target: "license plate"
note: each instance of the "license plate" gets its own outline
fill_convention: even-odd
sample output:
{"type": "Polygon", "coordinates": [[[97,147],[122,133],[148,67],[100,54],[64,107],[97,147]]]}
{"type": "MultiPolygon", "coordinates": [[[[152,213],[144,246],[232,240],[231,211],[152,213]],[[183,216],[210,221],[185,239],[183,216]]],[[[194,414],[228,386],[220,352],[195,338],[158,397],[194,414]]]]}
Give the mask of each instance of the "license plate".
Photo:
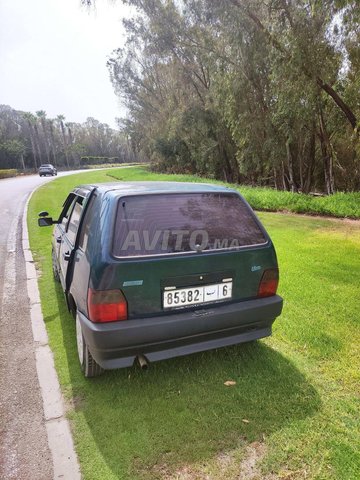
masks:
{"type": "Polygon", "coordinates": [[[163,305],[164,309],[181,307],[184,306],[201,304],[214,302],[231,298],[232,296],[232,281],[222,282],[222,283],[188,288],[172,289],[168,289],[163,292],[163,305]]]}

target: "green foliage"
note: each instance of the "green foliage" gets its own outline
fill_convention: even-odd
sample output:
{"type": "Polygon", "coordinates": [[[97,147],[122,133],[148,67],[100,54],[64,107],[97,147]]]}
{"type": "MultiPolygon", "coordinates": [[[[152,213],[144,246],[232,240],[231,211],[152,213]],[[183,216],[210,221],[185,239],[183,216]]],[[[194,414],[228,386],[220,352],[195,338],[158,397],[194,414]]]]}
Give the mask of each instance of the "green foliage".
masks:
{"type": "MultiPolygon", "coordinates": [[[[46,208],[55,219],[64,199],[72,187],[78,184],[113,180],[111,171],[89,172],[57,179],[36,191],[30,202],[28,218],[31,245],[40,275],[42,308],[60,382],[69,406],[68,413],[84,479],[155,480],[161,478],[215,478],[221,480],[235,480],[250,470],[243,461],[255,462],[258,478],[291,478],[296,479],[357,480],[360,469],[358,416],[360,372],[358,306],[360,278],[360,232],[358,223],[266,213],[260,215],[276,246],[281,272],[280,293],[285,299],[284,313],[275,323],[273,337],[262,341],[155,363],[146,372],[135,368],[107,372],[104,376],[90,381],[83,378],[77,361],[75,323],[66,309],[62,291],[52,278],[51,263],[51,229],[37,227],[37,212],[46,208]],[[223,384],[229,379],[237,384],[229,388],[223,384]]],[[[166,179],[190,179],[185,176],[159,176],[139,168],[125,168],[115,174],[123,180],[166,179]]]]}
{"type": "Polygon", "coordinates": [[[81,165],[100,165],[107,164],[112,163],[110,164],[122,163],[119,157],[110,157],[90,156],[86,156],[80,158],[81,165]]]}
{"type": "Polygon", "coordinates": [[[0,169],[0,179],[6,178],[13,177],[17,176],[18,172],[16,169],[0,169]]]}
{"type": "MultiPolygon", "coordinates": [[[[227,186],[238,190],[255,210],[264,211],[274,211],[300,213],[314,215],[320,215],[347,218],[360,219],[360,192],[345,193],[339,192],[330,196],[315,196],[276,190],[271,188],[261,187],[242,186],[226,183],[209,178],[190,175],[183,175],[161,174],[151,171],[145,167],[138,167],[130,170],[127,174],[127,178],[134,179],[140,178],[144,180],[178,181],[187,182],[198,182],[215,183],[227,186]]],[[[114,169],[109,174],[115,179],[124,180],[124,174],[122,169],[114,169]]]]}
{"type": "Polygon", "coordinates": [[[330,196],[315,196],[278,191],[273,189],[261,188],[252,188],[240,187],[239,190],[245,197],[252,207],[257,210],[274,211],[285,211],[297,213],[304,213],[314,215],[321,215],[345,218],[360,218],[360,193],[344,193],[340,192],[330,196]]]}
{"type": "Polygon", "coordinates": [[[136,17],[125,22],[128,35],[125,47],[114,52],[108,64],[115,91],[125,101],[129,115],[121,125],[137,155],[150,159],[164,172],[195,173],[229,181],[275,186],[279,190],[298,192],[324,191],[330,194],[337,190],[355,191],[360,189],[359,151],[359,134],[356,127],[360,114],[359,98],[360,56],[357,1],[338,2],[333,0],[305,4],[301,0],[276,2],[232,0],[204,0],[194,1],[154,0],[150,2],[127,0],[137,11],[136,17]]]}
{"type": "Polygon", "coordinates": [[[26,151],[25,145],[22,140],[16,139],[6,139],[0,143],[0,158],[3,156],[6,160],[5,164],[10,164],[14,166],[18,166],[21,168],[25,169],[25,166],[23,162],[24,155],[26,151]]]}

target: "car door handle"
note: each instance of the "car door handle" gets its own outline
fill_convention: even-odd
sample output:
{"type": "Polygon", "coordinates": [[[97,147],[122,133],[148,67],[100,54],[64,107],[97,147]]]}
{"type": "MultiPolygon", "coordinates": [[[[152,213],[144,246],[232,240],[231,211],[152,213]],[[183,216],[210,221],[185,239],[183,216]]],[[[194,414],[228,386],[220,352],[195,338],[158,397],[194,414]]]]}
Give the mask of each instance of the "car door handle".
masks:
{"type": "Polygon", "coordinates": [[[69,261],[70,259],[70,255],[71,257],[70,251],[68,251],[63,254],[63,258],[65,261],[69,261]]]}
{"type": "Polygon", "coordinates": [[[62,237],[61,236],[57,236],[59,237],[56,237],[56,242],[60,244],[61,242],[62,237]]]}

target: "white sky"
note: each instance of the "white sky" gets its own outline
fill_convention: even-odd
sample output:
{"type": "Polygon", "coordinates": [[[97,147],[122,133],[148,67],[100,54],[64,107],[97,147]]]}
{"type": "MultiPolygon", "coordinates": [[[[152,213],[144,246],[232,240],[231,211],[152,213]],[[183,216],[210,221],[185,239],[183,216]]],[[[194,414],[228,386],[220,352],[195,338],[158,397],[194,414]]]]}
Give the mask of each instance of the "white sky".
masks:
{"type": "Polygon", "coordinates": [[[112,50],[123,45],[125,37],[121,21],[123,16],[129,16],[129,8],[122,5],[121,0],[113,3],[107,0],[97,0],[96,11],[89,12],[80,5],[80,0],[0,0],[0,104],[5,104],[19,110],[29,111],[46,110],[48,117],[55,117],[59,114],[65,115],[67,121],[84,122],[89,115],[115,128],[115,118],[124,114],[110,82],[106,61],[112,50]]]}

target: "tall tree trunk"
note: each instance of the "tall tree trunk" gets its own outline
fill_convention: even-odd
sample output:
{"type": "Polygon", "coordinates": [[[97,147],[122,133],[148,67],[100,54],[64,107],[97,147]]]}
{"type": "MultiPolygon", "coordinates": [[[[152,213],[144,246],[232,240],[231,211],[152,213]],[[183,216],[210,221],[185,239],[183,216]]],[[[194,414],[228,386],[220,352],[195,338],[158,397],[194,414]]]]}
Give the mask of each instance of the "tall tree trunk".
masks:
{"type": "Polygon", "coordinates": [[[51,120],[49,120],[50,134],[50,142],[51,150],[53,158],[54,165],[58,164],[57,163],[56,158],[56,147],[55,143],[54,132],[53,121],[51,120]]]}
{"type": "Polygon", "coordinates": [[[40,147],[39,134],[38,130],[37,125],[38,124],[34,123],[34,127],[35,135],[34,134],[36,148],[38,153],[38,156],[40,160],[40,164],[44,163],[43,162],[42,157],[42,153],[40,147]]]}
{"type": "Polygon", "coordinates": [[[350,108],[333,88],[322,80],[322,79],[318,77],[317,82],[320,87],[324,91],[333,99],[336,104],[342,111],[354,130],[356,129],[357,125],[357,119],[355,115],[350,108]]]}
{"type": "MultiPolygon", "coordinates": [[[[69,139],[70,145],[70,147],[72,147],[74,143],[74,141],[72,133],[71,127],[67,126],[69,139]]],[[[80,163],[76,161],[76,156],[72,150],[70,150],[70,153],[74,167],[77,164],[75,163],[80,163]]]]}
{"type": "Polygon", "coordinates": [[[297,158],[298,156],[299,174],[299,187],[301,192],[303,192],[304,188],[304,161],[306,146],[306,135],[304,139],[303,135],[299,135],[298,149],[298,153],[297,158]]]}
{"type": "Polygon", "coordinates": [[[35,143],[34,139],[34,135],[33,126],[30,120],[28,120],[29,133],[32,150],[34,165],[35,169],[37,169],[37,156],[35,143]]]}
{"type": "Polygon", "coordinates": [[[20,160],[23,171],[25,171],[25,169],[24,156],[22,152],[20,155],[20,160]]]}
{"type": "Polygon", "coordinates": [[[333,163],[332,150],[330,140],[327,132],[323,115],[322,109],[320,107],[319,114],[319,128],[321,149],[323,160],[323,164],[325,184],[327,194],[330,195],[335,192],[333,169],[333,163]]]}
{"type": "Polygon", "coordinates": [[[60,121],[60,126],[62,134],[63,141],[64,151],[66,162],[67,167],[69,168],[69,161],[67,147],[67,141],[66,136],[65,129],[63,121],[60,121]]]}
{"type": "Polygon", "coordinates": [[[281,161],[281,167],[282,183],[283,189],[284,191],[288,191],[288,184],[285,171],[284,163],[285,162],[281,161]]]}
{"type": "Polygon", "coordinates": [[[233,178],[231,166],[228,157],[226,153],[226,147],[224,147],[223,143],[220,137],[218,135],[217,138],[217,145],[219,153],[220,160],[223,167],[224,180],[227,182],[232,182],[233,178]]]}
{"type": "Polygon", "coordinates": [[[294,169],[293,160],[293,156],[291,150],[291,142],[289,138],[286,142],[286,148],[288,165],[289,175],[289,181],[290,187],[292,192],[296,193],[298,192],[298,188],[295,179],[294,169]]]}
{"type": "Polygon", "coordinates": [[[46,126],[46,122],[45,118],[41,118],[40,120],[43,132],[44,138],[44,144],[47,160],[48,163],[50,163],[49,145],[48,140],[48,136],[46,126]]]}
{"type": "Polygon", "coordinates": [[[281,190],[278,180],[278,172],[275,166],[273,169],[274,186],[275,189],[277,190],[281,190]]]}
{"type": "Polygon", "coordinates": [[[309,193],[311,189],[315,165],[316,141],[316,126],[314,121],[313,126],[310,136],[309,147],[307,159],[306,177],[304,183],[303,189],[304,193],[309,193]]]}

